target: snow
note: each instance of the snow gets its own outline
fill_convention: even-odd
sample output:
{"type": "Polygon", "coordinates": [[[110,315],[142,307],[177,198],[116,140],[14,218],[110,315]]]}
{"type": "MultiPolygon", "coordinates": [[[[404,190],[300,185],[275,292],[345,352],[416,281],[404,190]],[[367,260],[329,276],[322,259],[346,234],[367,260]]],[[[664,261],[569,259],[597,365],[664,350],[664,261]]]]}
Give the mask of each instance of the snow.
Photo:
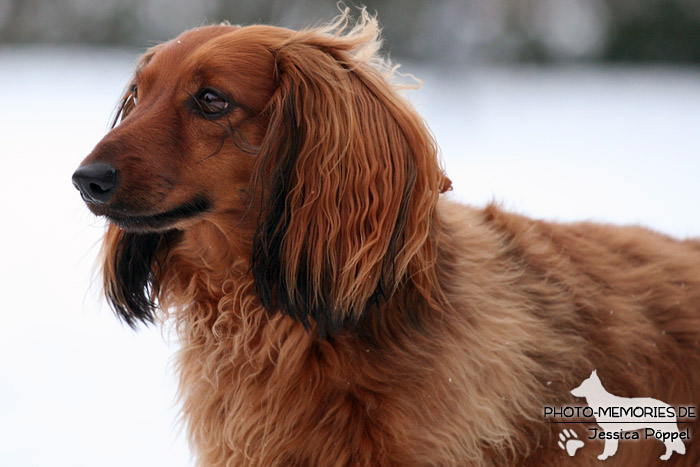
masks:
{"type": "Polygon", "coordinates": [[[639,224],[682,237],[700,234],[700,220],[696,214],[700,191],[698,186],[700,169],[700,79],[696,70],[650,69],[573,69],[490,69],[446,76],[426,74],[424,87],[418,94],[417,105],[431,126],[443,151],[448,175],[453,179],[456,199],[479,205],[494,199],[515,210],[533,216],[563,221],[586,220],[627,224],[639,224]]]}
{"type": "MultiPolygon", "coordinates": [[[[104,222],[89,214],[69,180],[74,169],[105,132],[118,98],[129,78],[135,53],[112,49],[0,48],[0,153],[3,159],[0,183],[2,217],[0,267],[2,322],[0,329],[0,460],[7,466],[186,466],[192,464],[186,442],[176,422],[175,381],[169,362],[175,350],[156,328],[133,332],[120,325],[99,296],[99,281],[91,279],[104,222]]],[[[628,68],[474,69],[455,71],[403,66],[425,80],[424,88],[410,95],[436,135],[455,189],[450,197],[479,206],[494,198],[510,208],[532,216],[563,220],[589,219],[618,223],[638,223],[678,236],[700,235],[697,204],[700,199],[700,79],[697,70],[628,68]]]]}
{"type": "Polygon", "coordinates": [[[121,326],[99,297],[98,284],[92,275],[104,222],[91,215],[79,200],[70,180],[73,170],[107,130],[108,120],[131,71],[132,54],[111,50],[0,50],[0,151],[5,165],[0,173],[0,200],[2,212],[0,279],[3,319],[0,328],[0,464],[10,466],[185,466],[191,463],[186,443],[175,423],[177,412],[174,402],[175,384],[168,362],[172,352],[156,329],[134,333],[121,326]]]}

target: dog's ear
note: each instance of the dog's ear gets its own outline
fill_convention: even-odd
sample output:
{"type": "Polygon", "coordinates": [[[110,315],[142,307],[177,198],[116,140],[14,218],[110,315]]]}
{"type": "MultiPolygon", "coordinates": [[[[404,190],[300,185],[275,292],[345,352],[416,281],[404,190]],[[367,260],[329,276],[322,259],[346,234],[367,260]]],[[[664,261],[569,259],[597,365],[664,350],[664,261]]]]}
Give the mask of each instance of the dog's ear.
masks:
{"type": "Polygon", "coordinates": [[[159,287],[158,283],[159,269],[159,257],[167,248],[167,234],[155,233],[132,233],[124,231],[113,225],[109,225],[103,241],[103,285],[106,298],[117,315],[131,327],[135,329],[139,322],[147,324],[154,322],[155,302],[159,287]]]}
{"type": "Polygon", "coordinates": [[[422,291],[429,293],[424,272],[431,269],[435,253],[430,237],[436,222],[434,210],[439,194],[450,186],[439,165],[435,143],[421,118],[395,90],[384,75],[370,64],[379,45],[376,20],[366,17],[350,33],[331,35],[312,30],[300,32],[272,51],[276,61],[278,87],[267,107],[270,121],[258,161],[256,184],[264,194],[261,218],[254,238],[251,263],[258,295],[266,309],[285,313],[309,327],[313,322],[322,337],[340,329],[344,323],[356,321],[367,308],[391,296],[404,281],[411,280],[422,291]]]}

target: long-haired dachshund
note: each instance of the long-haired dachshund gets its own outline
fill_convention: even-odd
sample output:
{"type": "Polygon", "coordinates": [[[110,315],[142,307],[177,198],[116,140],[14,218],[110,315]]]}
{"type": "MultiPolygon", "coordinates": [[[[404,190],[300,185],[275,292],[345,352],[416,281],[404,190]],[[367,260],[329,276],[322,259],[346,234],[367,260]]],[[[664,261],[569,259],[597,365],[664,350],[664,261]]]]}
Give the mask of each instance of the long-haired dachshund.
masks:
{"type": "MultiPolygon", "coordinates": [[[[647,230],[587,224],[560,225],[509,214],[492,205],[480,210],[440,199],[451,186],[438,161],[436,144],[424,122],[390,82],[391,66],[377,55],[379,44],[376,20],[365,13],[354,27],[344,17],[327,27],[296,31],[274,27],[218,25],[193,29],[146,52],[122,101],[114,127],[77,169],[72,179],[92,213],[109,219],[103,247],[104,289],[108,300],[126,324],[170,320],[182,345],[177,362],[183,413],[192,447],[202,466],[336,466],[597,465],[604,440],[588,441],[591,418],[562,426],[545,416],[545,407],[586,406],[569,393],[595,370],[607,391],[621,397],[652,397],[673,405],[700,406],[700,241],[678,241],[647,230]],[[571,457],[558,441],[565,426],[587,444],[571,457]]],[[[623,441],[606,465],[652,465],[664,451],[663,443],[652,440],[623,441]]],[[[668,464],[700,466],[700,444],[690,440],[685,455],[674,453],[668,464]]],[[[700,423],[686,418],[678,426],[700,436],[700,423]]]]}

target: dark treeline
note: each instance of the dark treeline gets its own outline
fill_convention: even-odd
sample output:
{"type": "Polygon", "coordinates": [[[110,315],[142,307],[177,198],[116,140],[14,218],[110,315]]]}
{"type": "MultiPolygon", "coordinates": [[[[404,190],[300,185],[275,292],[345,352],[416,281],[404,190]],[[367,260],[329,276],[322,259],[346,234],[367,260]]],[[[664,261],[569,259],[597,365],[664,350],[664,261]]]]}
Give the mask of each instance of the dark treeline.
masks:
{"type": "MultiPolygon", "coordinates": [[[[587,61],[650,61],[692,63],[700,63],[700,3],[696,0],[367,0],[362,2],[372,12],[376,12],[383,27],[387,51],[394,55],[418,60],[449,61],[479,60],[532,62],[587,61]]],[[[140,47],[173,37],[186,28],[226,20],[234,24],[266,23],[297,28],[328,20],[339,12],[334,0],[204,0],[200,1],[146,0],[0,0],[0,43],[89,43],[140,47]]]]}

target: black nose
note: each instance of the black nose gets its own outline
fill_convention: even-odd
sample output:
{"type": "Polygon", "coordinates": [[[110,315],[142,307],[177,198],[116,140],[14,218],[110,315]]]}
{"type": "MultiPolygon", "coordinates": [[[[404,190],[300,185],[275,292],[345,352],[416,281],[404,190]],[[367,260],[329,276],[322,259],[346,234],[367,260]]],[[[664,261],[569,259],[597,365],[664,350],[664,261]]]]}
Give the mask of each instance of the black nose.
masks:
{"type": "Polygon", "coordinates": [[[78,168],[74,173],[72,177],[72,181],[74,185],[80,192],[84,200],[89,203],[98,204],[104,204],[110,199],[116,190],[118,179],[118,171],[111,165],[104,163],[96,162],[78,168]]]}

